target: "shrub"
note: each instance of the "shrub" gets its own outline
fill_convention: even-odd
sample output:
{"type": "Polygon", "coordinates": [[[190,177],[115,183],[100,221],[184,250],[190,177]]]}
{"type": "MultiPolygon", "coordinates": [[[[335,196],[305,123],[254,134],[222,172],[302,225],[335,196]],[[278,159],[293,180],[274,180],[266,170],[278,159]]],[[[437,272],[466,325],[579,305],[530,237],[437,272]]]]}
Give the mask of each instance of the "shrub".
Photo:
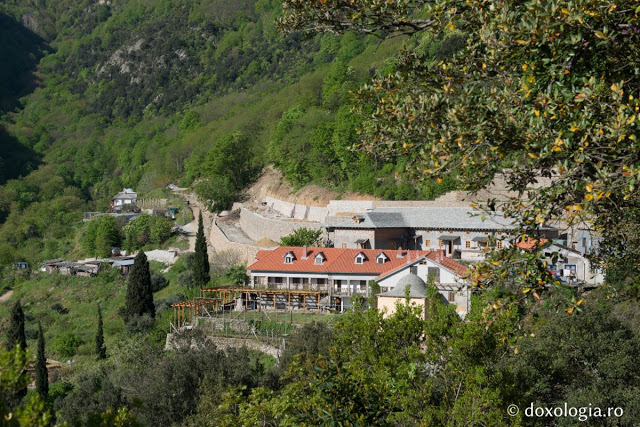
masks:
{"type": "Polygon", "coordinates": [[[131,335],[147,332],[149,330],[154,326],[154,320],[149,314],[145,314],[140,316],[136,315],[132,316],[125,325],[125,329],[128,334],[131,335]]]}
{"type": "Polygon", "coordinates": [[[68,358],[72,357],[75,355],[77,348],[84,342],[78,337],[72,333],[63,333],[53,339],[52,344],[52,348],[55,353],[63,357],[68,358]]]}
{"type": "Polygon", "coordinates": [[[152,292],[156,292],[164,288],[168,285],[168,281],[167,280],[162,274],[156,272],[152,272],[151,278],[152,292]]]}
{"type": "Polygon", "coordinates": [[[51,310],[55,311],[60,314],[68,314],[69,310],[63,306],[59,303],[55,303],[50,306],[51,310]]]}

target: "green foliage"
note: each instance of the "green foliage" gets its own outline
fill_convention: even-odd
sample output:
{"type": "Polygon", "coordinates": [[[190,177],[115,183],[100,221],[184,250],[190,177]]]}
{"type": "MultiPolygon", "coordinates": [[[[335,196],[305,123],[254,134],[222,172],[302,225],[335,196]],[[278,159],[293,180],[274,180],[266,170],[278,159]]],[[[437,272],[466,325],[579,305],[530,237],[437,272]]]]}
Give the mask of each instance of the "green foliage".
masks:
{"type": "Polygon", "coordinates": [[[231,208],[237,197],[238,193],[230,178],[226,176],[216,175],[198,183],[194,188],[199,200],[205,204],[210,211],[218,212],[231,208]]]}
{"type": "Polygon", "coordinates": [[[70,358],[74,356],[78,348],[83,342],[78,336],[70,332],[66,332],[68,333],[63,333],[57,336],[52,340],[52,344],[51,346],[54,352],[58,355],[65,358],[70,358]]]}
{"type": "Polygon", "coordinates": [[[96,349],[95,350],[97,359],[100,360],[106,359],[107,355],[106,354],[106,347],[104,341],[103,321],[102,316],[102,310],[98,304],[98,323],[96,335],[95,342],[96,349]]]}
{"type": "Polygon", "coordinates": [[[173,232],[173,224],[171,220],[165,217],[159,216],[143,214],[131,221],[123,227],[122,232],[124,236],[124,246],[127,250],[134,251],[143,247],[149,244],[160,245],[166,241],[170,237],[173,232]]]}
{"type": "Polygon", "coordinates": [[[305,246],[314,247],[321,246],[321,241],[322,229],[310,229],[305,227],[301,227],[296,229],[290,234],[286,236],[282,237],[279,243],[280,246],[305,246]]]}
{"type": "Polygon", "coordinates": [[[46,402],[48,398],[49,389],[48,372],[46,363],[47,361],[45,354],[45,341],[40,321],[38,324],[38,342],[35,368],[36,382],[36,389],[41,398],[46,402]]]}
{"type": "Polygon", "coordinates": [[[333,341],[333,332],[324,322],[313,322],[304,325],[303,327],[295,330],[291,337],[287,342],[287,345],[280,358],[280,368],[285,372],[294,361],[301,362],[314,360],[320,357],[327,357],[329,353],[329,349],[333,341]]]}
{"type": "Polygon", "coordinates": [[[155,307],[153,301],[153,294],[151,280],[151,275],[147,258],[142,250],[136,256],[128,278],[127,291],[125,305],[121,313],[126,323],[138,316],[142,316],[148,314],[151,318],[155,318],[155,307]]]}
{"type": "MultiPolygon", "coordinates": [[[[622,257],[637,257],[640,249],[634,236],[636,225],[618,230],[615,224],[628,221],[637,208],[636,183],[640,166],[637,111],[640,106],[640,87],[637,80],[639,33],[622,30],[636,24],[640,11],[634,1],[626,0],[604,8],[595,0],[580,2],[536,2],[474,3],[461,7],[457,1],[442,0],[428,2],[364,0],[354,2],[343,0],[309,3],[286,0],[281,25],[285,31],[322,29],[339,33],[352,29],[365,34],[374,33],[382,37],[402,33],[413,34],[415,41],[443,39],[438,49],[405,49],[399,57],[394,72],[380,74],[358,92],[356,108],[368,123],[362,128],[360,148],[376,156],[407,159],[416,181],[438,177],[463,169],[457,180],[462,189],[475,191],[486,186],[499,171],[505,175],[508,190],[527,197],[516,197],[503,202],[487,201],[487,208],[502,211],[518,219],[522,232],[534,236],[539,225],[559,220],[575,223],[594,220],[597,231],[603,234],[605,247],[613,248],[597,260],[604,266],[615,266],[622,257]],[[629,67],[616,66],[624,61],[629,67]],[[459,27],[465,34],[454,33],[459,27]]],[[[504,259],[500,273],[508,270],[512,260],[504,259]]],[[[534,283],[544,278],[531,276],[534,283]]]]}
{"type": "Polygon", "coordinates": [[[120,245],[121,241],[121,229],[116,218],[108,215],[102,215],[88,222],[84,233],[82,237],[82,246],[84,251],[92,256],[106,257],[110,256],[112,248],[120,245]]]}
{"type": "Polygon", "coordinates": [[[251,153],[247,148],[249,145],[249,138],[242,132],[235,132],[217,141],[207,155],[201,167],[202,174],[206,176],[216,175],[229,178],[236,190],[240,190],[251,181],[255,169],[252,165],[252,158],[251,153]]]}
{"type": "Polygon", "coordinates": [[[20,300],[17,300],[12,307],[9,327],[7,332],[6,343],[6,347],[8,351],[12,351],[14,347],[19,346],[24,351],[27,347],[25,333],[25,317],[20,300]]]}
{"type": "Polygon", "coordinates": [[[244,264],[238,264],[229,267],[224,273],[221,278],[222,282],[232,285],[237,286],[243,286],[248,282],[249,278],[247,274],[247,266],[244,264]]]}
{"type": "Polygon", "coordinates": [[[207,247],[207,242],[204,233],[204,227],[202,214],[200,211],[198,222],[198,228],[196,236],[195,248],[195,252],[193,260],[193,280],[196,286],[203,287],[210,281],[210,277],[209,273],[210,269],[207,247]]]}
{"type": "Polygon", "coordinates": [[[47,427],[51,421],[51,414],[45,409],[45,405],[38,394],[31,394],[24,402],[17,404],[30,381],[26,373],[27,361],[27,356],[22,349],[17,346],[10,351],[0,351],[0,416],[4,425],[9,426],[25,426],[23,425],[47,427]]]}

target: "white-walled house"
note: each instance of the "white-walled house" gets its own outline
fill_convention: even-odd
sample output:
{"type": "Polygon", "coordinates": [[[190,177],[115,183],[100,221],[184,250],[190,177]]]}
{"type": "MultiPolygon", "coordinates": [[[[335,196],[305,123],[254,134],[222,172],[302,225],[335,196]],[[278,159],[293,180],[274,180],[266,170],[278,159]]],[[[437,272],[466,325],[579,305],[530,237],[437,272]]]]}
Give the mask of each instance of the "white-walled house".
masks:
{"type": "Polygon", "coordinates": [[[137,201],[137,193],[132,189],[128,188],[124,188],[124,189],[113,197],[111,201],[112,207],[122,206],[129,204],[135,204],[137,201]]]}
{"type": "Polygon", "coordinates": [[[451,271],[457,271],[460,276],[466,272],[466,267],[451,259],[446,258],[441,251],[380,250],[368,249],[318,248],[295,247],[278,247],[271,250],[262,250],[258,252],[255,262],[248,267],[251,278],[251,287],[258,289],[270,289],[296,291],[324,291],[329,300],[329,304],[343,310],[350,307],[352,297],[356,295],[370,296],[370,289],[367,283],[391,271],[399,270],[406,265],[413,265],[413,261],[420,259],[430,260],[429,266],[441,277],[449,281],[451,271]]]}
{"type": "Polygon", "coordinates": [[[383,295],[393,291],[409,276],[415,275],[426,283],[432,282],[436,286],[444,301],[454,304],[458,315],[464,318],[470,309],[470,291],[468,283],[465,277],[468,269],[455,261],[444,257],[441,251],[434,258],[422,256],[397,268],[380,275],[376,280],[379,285],[383,295]]]}
{"type": "Polygon", "coordinates": [[[552,242],[545,239],[526,241],[517,243],[517,246],[524,251],[529,251],[535,246],[541,247],[544,258],[548,263],[550,271],[557,277],[563,281],[573,284],[583,284],[591,286],[597,286],[603,283],[604,279],[604,274],[600,269],[592,267],[590,260],[580,250],[571,248],[555,241],[552,242]],[[554,264],[554,254],[557,258],[554,264]]]}

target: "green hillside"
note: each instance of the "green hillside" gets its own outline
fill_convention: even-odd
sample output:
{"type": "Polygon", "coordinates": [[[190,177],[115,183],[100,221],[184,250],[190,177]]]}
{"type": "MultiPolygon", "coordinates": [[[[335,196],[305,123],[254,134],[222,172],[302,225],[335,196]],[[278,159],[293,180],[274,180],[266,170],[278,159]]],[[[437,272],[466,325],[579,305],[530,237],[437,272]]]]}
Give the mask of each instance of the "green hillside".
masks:
{"type": "MultiPolygon", "coordinates": [[[[65,255],[73,245],[74,230],[83,210],[104,210],[109,197],[126,185],[144,194],[176,181],[189,186],[197,179],[205,180],[197,189],[200,195],[222,201],[215,207],[224,209],[244,186],[249,185],[263,166],[272,162],[295,187],[313,183],[340,191],[357,191],[388,199],[432,198],[452,188],[450,182],[413,185],[403,180],[404,162],[374,158],[350,149],[359,141],[356,130],[364,125],[363,116],[352,113],[351,92],[378,72],[394,70],[394,57],[408,39],[397,38],[383,42],[373,37],[293,34],[285,36],[275,26],[282,9],[279,1],[206,1],[40,2],[13,1],[0,4],[1,18],[12,25],[2,26],[3,38],[20,40],[13,50],[14,64],[3,64],[5,74],[31,77],[5,80],[0,138],[9,148],[0,159],[4,166],[0,181],[0,262],[5,264],[18,259],[34,260],[65,255]]],[[[431,52],[434,58],[442,54],[429,36],[409,43],[431,52]]]]}

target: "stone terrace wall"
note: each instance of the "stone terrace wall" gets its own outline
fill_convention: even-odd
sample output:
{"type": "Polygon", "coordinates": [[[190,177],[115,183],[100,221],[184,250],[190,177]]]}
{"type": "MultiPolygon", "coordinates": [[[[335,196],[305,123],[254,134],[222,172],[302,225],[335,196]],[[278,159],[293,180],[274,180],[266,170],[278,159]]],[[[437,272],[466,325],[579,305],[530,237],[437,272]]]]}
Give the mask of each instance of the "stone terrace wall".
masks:
{"type": "Polygon", "coordinates": [[[282,237],[292,233],[296,229],[304,227],[312,229],[323,229],[323,224],[315,222],[300,222],[274,219],[266,218],[243,207],[240,212],[240,219],[239,224],[243,231],[252,239],[257,241],[263,238],[268,238],[275,241],[279,241],[282,237]]]}
{"type": "Polygon", "coordinates": [[[243,259],[245,259],[249,265],[255,262],[255,258],[258,251],[262,249],[271,249],[269,248],[263,248],[256,246],[243,244],[229,241],[217,225],[214,220],[209,235],[209,240],[210,244],[214,249],[215,251],[232,250],[237,252],[242,255],[243,259]]]}
{"type": "Polygon", "coordinates": [[[287,218],[291,218],[331,224],[337,222],[334,218],[339,217],[345,217],[351,214],[359,214],[375,208],[444,207],[463,207],[471,205],[469,201],[462,201],[462,192],[450,192],[433,201],[372,201],[350,200],[331,200],[326,207],[320,207],[297,204],[280,200],[269,196],[265,198],[265,204],[287,218]]]}

